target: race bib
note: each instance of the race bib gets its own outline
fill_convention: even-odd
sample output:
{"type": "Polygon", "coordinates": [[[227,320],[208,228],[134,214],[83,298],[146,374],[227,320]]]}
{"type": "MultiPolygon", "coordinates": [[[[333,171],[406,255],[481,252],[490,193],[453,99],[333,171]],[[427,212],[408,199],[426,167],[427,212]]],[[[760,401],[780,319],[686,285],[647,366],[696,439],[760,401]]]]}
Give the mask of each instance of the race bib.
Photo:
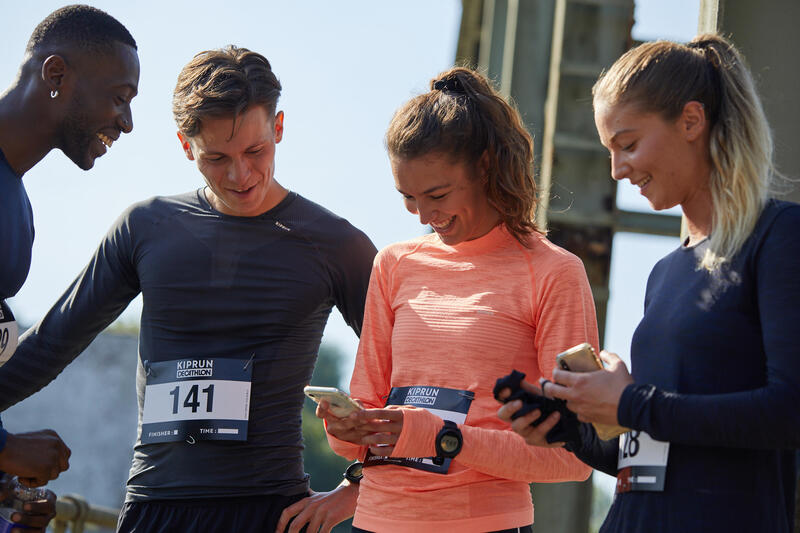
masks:
{"type": "Polygon", "coordinates": [[[18,341],[18,325],[10,308],[4,300],[0,300],[0,366],[6,363],[14,353],[16,349],[18,341]]]}
{"type": "MultiPolygon", "coordinates": [[[[474,396],[473,392],[469,391],[437,387],[419,386],[393,387],[385,405],[406,405],[423,408],[435,414],[444,420],[450,420],[458,424],[463,424],[474,396]]],[[[369,451],[364,462],[364,467],[388,464],[393,464],[440,474],[447,474],[452,458],[443,458],[439,464],[435,463],[433,457],[419,458],[400,458],[372,455],[369,451]]]]}
{"type": "Polygon", "coordinates": [[[204,359],[187,359],[150,363],[145,360],[146,383],[142,419],[141,442],[145,444],[176,441],[186,441],[193,443],[198,440],[247,440],[252,367],[246,359],[209,358],[204,359]]]}
{"type": "Polygon", "coordinates": [[[669,451],[669,442],[656,441],[643,431],[630,431],[620,436],[619,443],[618,470],[616,492],[620,493],[632,491],[663,491],[669,451]]]}

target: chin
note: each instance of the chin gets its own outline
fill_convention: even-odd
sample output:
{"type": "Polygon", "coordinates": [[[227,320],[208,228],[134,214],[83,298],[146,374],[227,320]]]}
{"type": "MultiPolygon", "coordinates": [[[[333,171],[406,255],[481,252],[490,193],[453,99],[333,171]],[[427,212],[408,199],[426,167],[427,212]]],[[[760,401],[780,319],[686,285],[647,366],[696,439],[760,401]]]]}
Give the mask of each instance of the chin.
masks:
{"type": "Polygon", "coordinates": [[[88,148],[85,149],[80,151],[76,150],[74,153],[71,151],[64,151],[64,154],[77,166],[84,171],[92,169],[95,163],[96,158],[89,154],[88,148]]]}

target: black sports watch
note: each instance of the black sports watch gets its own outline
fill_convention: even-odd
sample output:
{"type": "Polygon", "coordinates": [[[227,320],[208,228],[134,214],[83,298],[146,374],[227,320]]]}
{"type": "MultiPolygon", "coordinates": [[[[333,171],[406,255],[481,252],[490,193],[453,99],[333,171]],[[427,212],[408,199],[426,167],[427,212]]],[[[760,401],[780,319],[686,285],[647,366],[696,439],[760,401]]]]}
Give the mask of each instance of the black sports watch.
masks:
{"type": "Polygon", "coordinates": [[[347,467],[346,471],[344,472],[343,477],[351,483],[358,484],[363,477],[363,463],[356,461],[347,467]]]}
{"type": "Polygon", "coordinates": [[[454,458],[461,450],[463,442],[462,434],[456,423],[449,420],[445,420],[444,425],[437,435],[435,441],[435,447],[438,458],[454,458]]]}

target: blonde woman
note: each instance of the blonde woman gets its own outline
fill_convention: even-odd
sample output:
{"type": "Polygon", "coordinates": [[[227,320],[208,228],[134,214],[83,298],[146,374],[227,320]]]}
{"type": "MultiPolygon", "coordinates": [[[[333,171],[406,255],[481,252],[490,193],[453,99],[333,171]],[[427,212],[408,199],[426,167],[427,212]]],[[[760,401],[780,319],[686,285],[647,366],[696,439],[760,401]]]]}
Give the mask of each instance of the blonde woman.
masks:
{"type": "MultiPolygon", "coordinates": [[[[681,205],[689,234],[678,248],[658,262],[647,283],[644,316],[634,335],[631,348],[632,375],[615,354],[603,352],[607,369],[583,375],[555,369],[552,383],[544,383],[546,394],[567,400],[570,408],[585,422],[620,424],[632,430],[615,440],[600,441],[589,423],[581,426],[581,440],[565,445],[586,463],[617,477],[617,494],[601,532],[749,531],[789,532],[793,529],[795,459],[793,449],[800,446],[800,350],[795,332],[800,319],[800,205],[767,199],[773,174],[771,135],[751,77],[734,47],[721,36],[701,35],[687,45],[665,42],[646,43],[626,53],[599,80],[593,89],[595,120],[601,142],[610,152],[613,179],[631,181],[657,210],[681,205]]],[[[531,444],[543,444],[539,430],[528,427],[529,417],[518,418],[512,425],[531,444]]],[[[511,402],[499,411],[506,420],[516,406],[511,402]]]]}

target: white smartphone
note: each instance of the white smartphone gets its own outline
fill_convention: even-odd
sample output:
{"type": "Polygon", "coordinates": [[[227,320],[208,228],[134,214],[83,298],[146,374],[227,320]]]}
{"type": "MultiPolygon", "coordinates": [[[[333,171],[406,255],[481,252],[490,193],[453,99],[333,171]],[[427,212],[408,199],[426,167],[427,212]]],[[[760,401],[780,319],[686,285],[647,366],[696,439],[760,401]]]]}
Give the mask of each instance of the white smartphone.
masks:
{"type": "Polygon", "coordinates": [[[344,418],[354,412],[362,409],[362,407],[346,393],[334,387],[305,386],[304,391],[305,395],[317,403],[324,399],[328,402],[330,412],[335,416],[339,418],[344,418]]]}

